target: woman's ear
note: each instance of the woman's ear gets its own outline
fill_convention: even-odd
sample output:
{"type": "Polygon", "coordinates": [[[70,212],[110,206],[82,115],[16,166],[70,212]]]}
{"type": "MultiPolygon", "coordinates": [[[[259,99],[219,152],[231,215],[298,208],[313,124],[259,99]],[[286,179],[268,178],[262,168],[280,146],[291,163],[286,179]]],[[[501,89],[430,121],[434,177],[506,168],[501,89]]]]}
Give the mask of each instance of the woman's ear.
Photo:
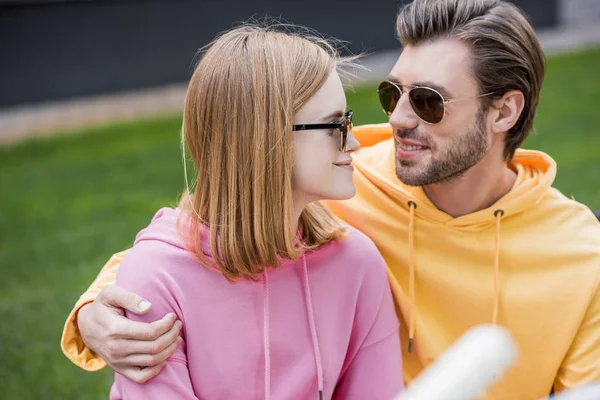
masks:
{"type": "Polygon", "coordinates": [[[493,119],[491,128],[493,133],[501,133],[508,132],[517,122],[523,110],[525,101],[523,93],[517,90],[508,91],[501,99],[494,100],[492,106],[496,111],[494,119],[493,119]]]}

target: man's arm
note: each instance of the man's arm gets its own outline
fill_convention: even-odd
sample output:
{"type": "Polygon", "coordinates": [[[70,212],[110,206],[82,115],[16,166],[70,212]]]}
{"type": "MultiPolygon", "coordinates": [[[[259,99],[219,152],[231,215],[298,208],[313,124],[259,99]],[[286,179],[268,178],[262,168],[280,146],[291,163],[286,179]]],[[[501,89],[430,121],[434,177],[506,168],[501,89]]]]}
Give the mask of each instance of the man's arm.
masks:
{"type": "Polygon", "coordinates": [[[124,316],[125,309],[137,314],[146,314],[152,306],[135,293],[128,292],[114,285],[117,270],[127,251],[113,255],[87,291],[78,300],[66,321],[61,341],[61,347],[65,356],[81,368],[90,371],[99,370],[107,364],[116,371],[139,383],[144,382],[157,374],[164,365],[164,361],[174,352],[181,324],[176,322],[175,314],[168,314],[160,320],[150,323],[131,321],[124,316]]]}
{"type": "Polygon", "coordinates": [[[554,384],[554,388],[557,393],[567,389],[596,381],[600,381],[600,293],[599,278],[597,277],[595,292],[589,306],[578,332],[557,374],[554,384]]]}
{"type": "Polygon", "coordinates": [[[81,368],[90,371],[95,371],[103,368],[106,364],[101,358],[85,345],[82,339],[77,325],[78,319],[78,314],[82,307],[93,302],[106,286],[110,284],[114,284],[118,267],[127,251],[114,254],[104,266],[95,280],[83,295],[82,294],[68,317],[63,330],[61,341],[61,347],[65,356],[81,368]]]}

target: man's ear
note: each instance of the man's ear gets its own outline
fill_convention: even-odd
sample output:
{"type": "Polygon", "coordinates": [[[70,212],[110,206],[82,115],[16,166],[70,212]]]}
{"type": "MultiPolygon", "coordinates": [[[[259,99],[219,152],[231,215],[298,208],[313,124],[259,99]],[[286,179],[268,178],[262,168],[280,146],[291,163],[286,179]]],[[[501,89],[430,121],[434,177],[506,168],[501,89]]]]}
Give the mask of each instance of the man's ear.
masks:
{"type": "Polygon", "coordinates": [[[522,92],[517,90],[506,92],[502,98],[493,101],[492,107],[494,108],[495,112],[491,127],[493,133],[501,133],[508,132],[517,122],[523,110],[525,102],[524,96],[522,92]]]}

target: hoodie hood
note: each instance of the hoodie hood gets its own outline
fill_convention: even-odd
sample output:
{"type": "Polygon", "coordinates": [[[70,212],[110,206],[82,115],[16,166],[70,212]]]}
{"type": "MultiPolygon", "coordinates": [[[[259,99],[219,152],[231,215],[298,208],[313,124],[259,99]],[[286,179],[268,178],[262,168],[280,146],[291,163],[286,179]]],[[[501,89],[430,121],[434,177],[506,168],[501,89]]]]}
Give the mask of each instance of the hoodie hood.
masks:
{"type": "MultiPolygon", "coordinates": [[[[186,234],[190,228],[189,216],[183,212],[180,208],[165,208],[159,210],[154,216],[149,226],[139,232],[135,240],[135,244],[148,240],[156,240],[183,250],[188,251],[189,247],[184,239],[186,234]]],[[[204,256],[211,266],[214,265],[215,272],[219,272],[211,252],[210,245],[210,232],[208,227],[202,224],[198,224],[199,230],[201,249],[204,256]]]]}
{"type": "Polygon", "coordinates": [[[395,171],[395,157],[393,141],[393,131],[390,125],[388,123],[358,126],[354,128],[353,133],[360,142],[363,148],[357,152],[353,163],[361,175],[390,196],[402,207],[408,210],[411,202],[417,206],[419,217],[452,229],[471,231],[476,231],[493,226],[496,222],[495,211],[503,210],[503,219],[521,213],[534,206],[545,196],[553,183],[556,175],[556,163],[551,157],[539,151],[526,150],[518,149],[509,165],[518,175],[512,190],[491,206],[486,209],[467,215],[455,218],[435,207],[428,198],[422,187],[414,187],[403,184],[397,177],[395,171]]]}
{"type": "MultiPolygon", "coordinates": [[[[189,216],[183,213],[180,209],[162,208],[154,216],[149,226],[138,234],[135,241],[136,245],[143,241],[158,241],[187,252],[183,235],[190,230],[189,216]]],[[[303,286],[306,311],[308,317],[317,374],[318,393],[319,399],[322,399],[324,388],[323,370],[320,349],[317,337],[317,329],[315,321],[306,257],[303,253],[302,258],[303,286]]],[[[263,339],[265,359],[264,371],[265,381],[265,399],[269,400],[271,396],[271,315],[269,276],[269,268],[266,268],[261,277],[263,288],[263,339]]],[[[199,224],[200,245],[203,253],[212,270],[221,273],[212,256],[210,246],[210,230],[206,225],[199,224]]]]}
{"type": "Polygon", "coordinates": [[[140,231],[136,237],[134,245],[146,240],[156,240],[181,249],[185,249],[184,243],[182,237],[179,232],[178,225],[178,220],[180,213],[180,209],[160,208],[153,217],[150,224],[144,229],[140,231]]]}

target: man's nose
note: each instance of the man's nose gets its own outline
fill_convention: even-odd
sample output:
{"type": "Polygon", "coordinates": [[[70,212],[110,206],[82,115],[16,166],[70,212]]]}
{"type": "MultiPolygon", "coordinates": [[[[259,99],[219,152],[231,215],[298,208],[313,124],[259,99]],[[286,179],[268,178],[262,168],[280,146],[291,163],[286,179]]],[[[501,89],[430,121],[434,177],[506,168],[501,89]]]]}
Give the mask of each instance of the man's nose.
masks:
{"type": "Polygon", "coordinates": [[[392,127],[395,130],[411,129],[416,128],[419,123],[419,119],[412,108],[408,95],[405,93],[401,95],[399,100],[394,110],[389,118],[389,122],[392,127]]]}

